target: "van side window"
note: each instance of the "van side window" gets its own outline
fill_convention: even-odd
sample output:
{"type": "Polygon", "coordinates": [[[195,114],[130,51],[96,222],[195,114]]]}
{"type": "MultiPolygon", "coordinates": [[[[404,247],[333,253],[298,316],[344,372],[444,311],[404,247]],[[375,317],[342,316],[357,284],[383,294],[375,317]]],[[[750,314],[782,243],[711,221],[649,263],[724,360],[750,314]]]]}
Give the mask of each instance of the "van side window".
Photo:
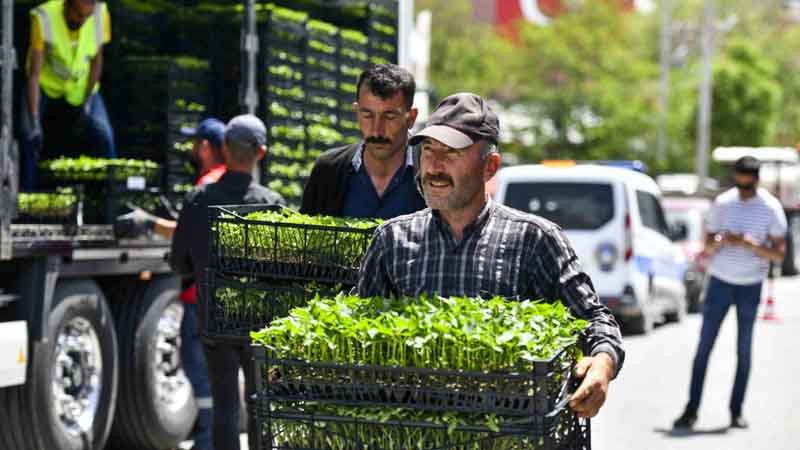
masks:
{"type": "Polygon", "coordinates": [[[640,215],[641,220],[644,226],[665,235],[668,235],[668,227],[662,207],[658,198],[652,194],[647,192],[637,190],[636,192],[640,215]]]}
{"type": "Polygon", "coordinates": [[[553,222],[567,230],[594,230],[600,228],[613,219],[614,215],[613,185],[606,183],[564,182],[557,181],[551,182],[512,182],[507,185],[506,194],[504,203],[513,208],[540,216],[553,222]]]}

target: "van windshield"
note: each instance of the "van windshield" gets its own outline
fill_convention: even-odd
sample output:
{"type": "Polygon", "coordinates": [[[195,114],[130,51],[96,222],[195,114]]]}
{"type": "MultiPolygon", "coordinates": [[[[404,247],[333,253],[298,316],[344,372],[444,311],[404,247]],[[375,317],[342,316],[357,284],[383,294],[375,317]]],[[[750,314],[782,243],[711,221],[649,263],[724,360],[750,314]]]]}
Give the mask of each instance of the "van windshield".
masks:
{"type": "Polygon", "coordinates": [[[612,185],[603,183],[538,182],[517,182],[508,184],[505,196],[505,204],[511,207],[543,217],[557,224],[566,230],[591,230],[600,228],[614,217],[614,206],[612,185]]]}

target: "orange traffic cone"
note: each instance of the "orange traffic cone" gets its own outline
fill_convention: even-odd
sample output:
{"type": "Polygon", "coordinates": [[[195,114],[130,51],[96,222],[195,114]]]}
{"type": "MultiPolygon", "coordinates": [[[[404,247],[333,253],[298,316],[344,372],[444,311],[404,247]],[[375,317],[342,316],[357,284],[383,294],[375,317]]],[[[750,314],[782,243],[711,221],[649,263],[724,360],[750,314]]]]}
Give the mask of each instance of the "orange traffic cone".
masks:
{"type": "Polygon", "coordinates": [[[780,320],[775,311],[774,288],[774,280],[771,276],[767,280],[767,295],[765,309],[763,314],[761,317],[762,320],[777,322],[781,321],[780,320]]]}

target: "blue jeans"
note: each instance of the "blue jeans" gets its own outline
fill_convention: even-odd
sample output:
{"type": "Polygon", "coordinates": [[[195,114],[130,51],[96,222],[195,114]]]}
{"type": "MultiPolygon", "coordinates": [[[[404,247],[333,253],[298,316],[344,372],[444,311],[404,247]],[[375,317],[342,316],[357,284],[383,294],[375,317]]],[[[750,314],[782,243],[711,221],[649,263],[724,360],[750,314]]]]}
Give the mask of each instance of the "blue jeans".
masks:
{"type": "Polygon", "coordinates": [[[193,435],[189,437],[194,440],[194,448],[198,450],[213,450],[212,432],[213,426],[213,406],[212,393],[203,345],[198,332],[197,313],[197,308],[195,304],[184,303],[184,314],[181,326],[181,358],[184,370],[193,388],[198,410],[198,417],[193,435]]]}
{"type": "MultiPolygon", "coordinates": [[[[89,138],[94,148],[94,154],[112,158],[117,157],[113,131],[102,96],[98,93],[93,96],[90,116],[81,118],[85,121],[86,128],[85,132],[89,138]]],[[[20,189],[25,190],[34,189],[36,184],[36,167],[40,155],[35,154],[32,143],[29,137],[33,126],[28,108],[27,89],[22,89],[20,113],[20,130],[19,134],[20,154],[20,189]]],[[[44,92],[40,91],[39,102],[38,120],[41,123],[48,107],[51,102],[59,101],[65,103],[63,99],[51,99],[44,92]]],[[[75,107],[71,110],[81,111],[76,114],[84,114],[79,108],[75,107]]],[[[46,135],[46,129],[42,133],[46,135]]]]}
{"type": "Polygon", "coordinates": [[[740,416],[748,381],[751,363],[752,335],[758,307],[760,302],[762,283],[750,285],[732,285],[711,276],[708,284],[703,316],[703,320],[699,343],[693,366],[689,402],[686,409],[696,413],[700,403],[709,357],[722,323],[731,305],[735,305],[737,316],[737,365],[735,379],[729,406],[732,416],[740,416]]]}

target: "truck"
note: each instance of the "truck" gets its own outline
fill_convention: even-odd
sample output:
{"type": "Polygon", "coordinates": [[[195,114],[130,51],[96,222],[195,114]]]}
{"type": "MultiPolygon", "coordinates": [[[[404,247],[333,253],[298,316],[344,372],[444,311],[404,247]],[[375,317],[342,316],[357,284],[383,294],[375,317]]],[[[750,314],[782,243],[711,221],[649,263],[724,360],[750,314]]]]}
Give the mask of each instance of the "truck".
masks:
{"type": "MultiPolygon", "coordinates": [[[[789,147],[716,147],[711,155],[715,162],[728,166],[732,166],[735,161],[744,156],[752,156],[761,162],[759,186],[765,188],[780,201],[786,216],[788,227],[786,239],[786,255],[781,265],[781,275],[795,275],[800,273],[800,157],[797,149],[789,147]]],[[[733,183],[730,179],[719,184],[730,187],[733,183]]]]}
{"type": "MultiPolygon", "coordinates": [[[[18,212],[18,149],[14,129],[26,49],[28,10],[39,2],[23,0],[0,0],[0,293],[0,450],[112,449],[173,449],[187,437],[194,423],[197,405],[180,361],[182,305],[178,298],[182,281],[169,270],[169,241],[150,235],[121,238],[114,230],[114,214],[92,211],[99,205],[78,203],[79,218],[68,223],[33,223],[18,212]]],[[[191,180],[186,145],[177,138],[177,130],[208,115],[227,119],[242,111],[256,113],[270,125],[270,146],[273,151],[255,176],[296,203],[313,160],[323,148],[359,138],[352,106],[356,74],[366,63],[397,62],[399,33],[398,11],[413,12],[413,2],[400,7],[396,0],[277,1],[256,4],[256,0],[160,1],[108,0],[115,35],[104,57],[103,91],[116,133],[120,156],[155,159],[163,169],[153,196],[178,202],[191,180]],[[188,96],[203,92],[200,99],[171,95],[189,81],[196,83],[188,96]]],[[[134,191],[146,186],[129,178],[122,183],[134,191]]],[[[111,191],[100,194],[113,199],[111,191]]]]}

